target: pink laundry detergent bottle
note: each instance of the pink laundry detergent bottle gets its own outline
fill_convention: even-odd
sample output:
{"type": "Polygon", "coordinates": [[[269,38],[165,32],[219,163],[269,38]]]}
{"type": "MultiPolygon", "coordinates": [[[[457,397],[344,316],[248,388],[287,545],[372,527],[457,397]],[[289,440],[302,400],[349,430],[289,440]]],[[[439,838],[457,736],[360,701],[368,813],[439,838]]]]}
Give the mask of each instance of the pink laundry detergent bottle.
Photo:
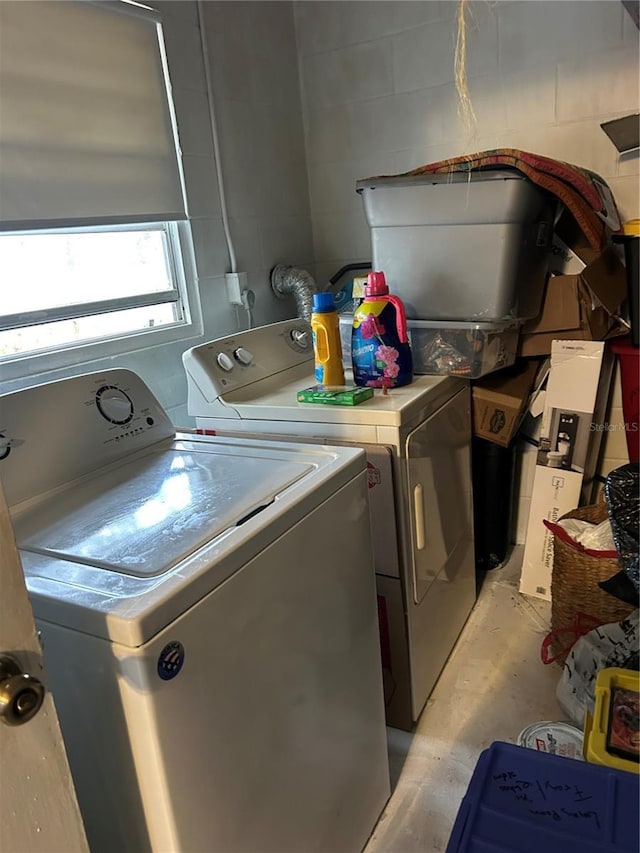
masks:
{"type": "Polygon", "coordinates": [[[389,388],[409,384],[413,379],[413,362],[408,336],[405,310],[402,301],[397,297],[390,294],[383,271],[375,271],[368,274],[364,300],[354,313],[352,332],[352,362],[355,385],[372,387],[389,388]]]}

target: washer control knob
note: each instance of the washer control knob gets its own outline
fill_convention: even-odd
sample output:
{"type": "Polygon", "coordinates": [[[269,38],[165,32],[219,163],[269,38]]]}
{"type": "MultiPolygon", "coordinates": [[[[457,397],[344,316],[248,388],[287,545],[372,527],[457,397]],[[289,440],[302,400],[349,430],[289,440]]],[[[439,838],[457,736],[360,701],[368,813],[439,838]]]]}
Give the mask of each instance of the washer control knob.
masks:
{"type": "Polygon", "coordinates": [[[96,404],[99,412],[106,420],[114,424],[123,425],[132,420],[134,413],[134,406],[130,397],[118,387],[110,385],[105,385],[98,389],[96,393],[96,404]]]}
{"type": "Polygon", "coordinates": [[[234,356],[237,361],[242,365],[247,366],[251,364],[253,360],[253,356],[251,352],[242,347],[240,347],[234,351],[234,356]]]}
{"type": "Polygon", "coordinates": [[[220,352],[217,356],[217,362],[221,369],[227,372],[232,371],[234,364],[230,357],[224,352],[220,352]]]}

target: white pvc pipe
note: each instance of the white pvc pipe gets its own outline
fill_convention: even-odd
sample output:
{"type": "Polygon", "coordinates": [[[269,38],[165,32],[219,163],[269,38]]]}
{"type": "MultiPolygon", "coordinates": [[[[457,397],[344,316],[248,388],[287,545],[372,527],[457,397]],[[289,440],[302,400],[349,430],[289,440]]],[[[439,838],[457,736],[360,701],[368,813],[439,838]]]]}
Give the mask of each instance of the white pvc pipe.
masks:
{"type": "Polygon", "coordinates": [[[220,150],[215,113],[208,48],[206,38],[204,18],[204,5],[203,0],[197,0],[197,10],[205,74],[207,96],[214,149],[217,181],[220,198],[223,225],[230,261],[230,272],[237,273],[237,262],[229,226],[223,177],[221,166],[220,150]]]}

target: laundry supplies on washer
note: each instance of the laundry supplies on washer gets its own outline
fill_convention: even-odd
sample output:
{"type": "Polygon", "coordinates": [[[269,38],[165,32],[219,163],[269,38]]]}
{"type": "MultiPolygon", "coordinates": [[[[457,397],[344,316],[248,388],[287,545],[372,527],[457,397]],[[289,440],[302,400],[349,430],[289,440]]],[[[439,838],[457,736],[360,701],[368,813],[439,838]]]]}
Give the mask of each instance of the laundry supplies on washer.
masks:
{"type": "Polygon", "coordinates": [[[318,383],[325,386],[343,386],[345,380],[342,362],[342,351],[340,337],[338,316],[336,311],[333,293],[328,292],[313,293],[313,311],[311,319],[315,360],[315,378],[318,383]]]}
{"type": "Polygon", "coordinates": [[[362,386],[387,388],[408,385],[413,379],[413,366],[411,350],[408,337],[406,317],[403,303],[399,298],[390,294],[383,271],[376,271],[368,274],[364,300],[354,313],[351,352],[355,384],[362,386]]]}

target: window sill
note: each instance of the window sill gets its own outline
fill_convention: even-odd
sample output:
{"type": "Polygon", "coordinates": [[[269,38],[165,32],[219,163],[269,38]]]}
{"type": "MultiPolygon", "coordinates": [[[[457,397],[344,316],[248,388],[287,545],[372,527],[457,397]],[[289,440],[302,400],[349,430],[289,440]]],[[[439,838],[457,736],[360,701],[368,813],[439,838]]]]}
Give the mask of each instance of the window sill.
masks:
{"type": "Polygon", "coordinates": [[[201,322],[191,322],[167,327],[136,332],[116,338],[79,343],[56,350],[45,350],[35,353],[18,354],[14,357],[6,357],[0,361],[0,373],[3,386],[9,383],[23,384],[20,380],[36,377],[56,371],[65,371],[76,372],[74,368],[91,365],[97,361],[119,357],[133,356],[145,350],[175,343],[183,343],[186,349],[202,337],[201,322]]]}

